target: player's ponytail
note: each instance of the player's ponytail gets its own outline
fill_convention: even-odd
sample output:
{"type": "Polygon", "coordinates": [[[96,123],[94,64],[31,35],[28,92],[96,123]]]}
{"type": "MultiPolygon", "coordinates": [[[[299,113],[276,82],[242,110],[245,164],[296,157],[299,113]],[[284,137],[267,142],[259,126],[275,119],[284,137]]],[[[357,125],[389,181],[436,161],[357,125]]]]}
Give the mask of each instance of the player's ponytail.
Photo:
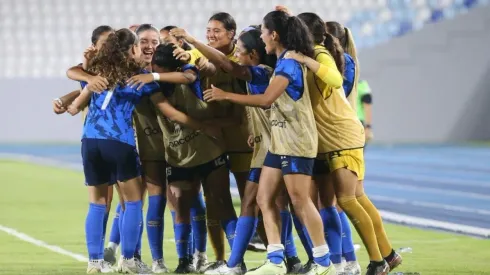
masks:
{"type": "Polygon", "coordinates": [[[282,11],[271,11],[263,18],[264,26],[271,32],[275,31],[279,37],[279,41],[284,48],[302,53],[312,58],[314,51],[312,38],[308,29],[304,22],[295,16],[290,16],[282,11]]]}
{"type": "Polygon", "coordinates": [[[124,86],[125,80],[136,74],[141,70],[141,66],[134,58],[130,57],[129,51],[133,49],[133,46],[137,45],[138,39],[134,32],[133,32],[128,29],[121,29],[113,33],[111,33],[104,44],[89,64],[88,69],[89,72],[104,77],[108,80],[110,89],[114,88],[117,85],[124,86]]]}
{"type": "Polygon", "coordinates": [[[298,17],[305,23],[309,30],[313,38],[314,43],[318,45],[323,45],[328,51],[333,58],[336,64],[338,71],[344,76],[345,63],[344,52],[338,40],[331,35],[327,33],[325,25],[323,21],[317,14],[308,12],[299,14],[298,17]]]}

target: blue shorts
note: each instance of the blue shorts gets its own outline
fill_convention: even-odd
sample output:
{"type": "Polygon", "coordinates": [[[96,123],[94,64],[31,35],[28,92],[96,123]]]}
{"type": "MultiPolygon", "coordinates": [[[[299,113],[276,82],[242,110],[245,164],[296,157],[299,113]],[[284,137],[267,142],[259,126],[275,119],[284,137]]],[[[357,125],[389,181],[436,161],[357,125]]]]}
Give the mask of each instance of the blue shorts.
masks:
{"type": "Polygon", "coordinates": [[[260,177],[262,169],[260,168],[251,168],[249,172],[248,179],[248,181],[253,182],[258,184],[259,182],[260,177]]]}
{"type": "Polygon", "coordinates": [[[224,154],[213,160],[203,164],[193,167],[176,167],[171,165],[167,163],[166,173],[167,179],[168,184],[178,181],[193,181],[197,179],[205,179],[215,170],[225,165],[228,165],[228,159],[226,154],[224,154]]]}
{"type": "Polygon", "coordinates": [[[283,175],[292,174],[299,174],[312,175],[313,173],[314,159],[312,158],[299,157],[289,156],[284,156],[273,154],[270,152],[268,152],[264,162],[264,166],[279,169],[282,171],[283,175]]]}
{"type": "Polygon", "coordinates": [[[94,139],[86,138],[82,140],[81,151],[86,185],[93,186],[104,184],[106,183],[113,184],[119,181],[124,181],[141,176],[141,163],[137,152],[136,147],[130,145],[116,140],[94,139]]]}

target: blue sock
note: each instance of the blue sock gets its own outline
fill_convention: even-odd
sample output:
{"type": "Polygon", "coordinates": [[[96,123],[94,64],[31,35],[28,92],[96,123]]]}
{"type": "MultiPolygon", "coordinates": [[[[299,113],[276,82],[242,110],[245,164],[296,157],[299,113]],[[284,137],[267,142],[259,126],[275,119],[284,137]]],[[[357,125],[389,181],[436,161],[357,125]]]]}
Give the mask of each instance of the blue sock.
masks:
{"type": "Polygon", "coordinates": [[[138,241],[139,237],[141,233],[142,213],[142,200],[138,201],[130,202],[125,202],[125,208],[123,220],[122,228],[120,229],[122,233],[122,254],[124,258],[129,259],[133,258],[135,254],[138,241]]]}
{"type": "Polygon", "coordinates": [[[335,264],[340,264],[342,255],[342,237],[341,239],[342,226],[338,212],[335,206],[330,207],[326,208],[320,210],[320,214],[323,222],[325,235],[326,235],[326,240],[330,250],[330,257],[331,261],[335,264]]]}
{"type": "Polygon", "coordinates": [[[330,257],[329,248],[327,244],[323,245],[322,246],[313,248],[313,250],[314,262],[317,263],[317,264],[325,267],[330,265],[331,264],[330,257]]]}
{"type": "Polygon", "coordinates": [[[348,218],[344,211],[343,212],[339,213],[339,215],[342,226],[342,256],[345,257],[346,261],[350,262],[351,261],[357,261],[353,242],[351,229],[348,218]]]}
{"type": "MultiPolygon", "coordinates": [[[[141,257],[142,239],[142,237],[144,229],[143,222],[143,218],[142,218],[139,227],[139,231],[140,229],[138,239],[135,252],[135,256],[137,256],[141,257]]],[[[143,216],[143,211],[141,208],[141,217],[144,217],[143,216]]]]}
{"type": "MultiPolygon", "coordinates": [[[[272,263],[277,264],[281,264],[284,260],[284,249],[277,249],[276,251],[267,253],[267,259],[271,261],[272,263]]],[[[272,245],[269,245],[268,248],[269,249],[272,245]]],[[[274,245],[277,246],[279,245],[274,245]]],[[[280,246],[282,246],[281,244],[280,246]]]]}
{"type": "Polygon", "coordinates": [[[90,260],[96,260],[103,259],[103,251],[101,256],[99,251],[103,250],[102,236],[103,230],[103,225],[104,217],[106,206],[100,204],[90,203],[86,220],[85,226],[86,240],[87,248],[90,260]]]}
{"type": "Polygon", "coordinates": [[[124,237],[122,233],[122,228],[124,220],[124,215],[125,211],[122,211],[122,208],[121,211],[119,218],[119,223],[120,239],[120,251],[123,251],[123,243],[124,243],[123,241],[124,237]]]}
{"type": "Polygon", "coordinates": [[[230,249],[230,251],[233,247],[233,244],[235,236],[235,232],[236,228],[237,218],[234,218],[232,219],[224,221],[221,221],[221,224],[229,243],[230,249]]]}
{"type": "Polygon", "coordinates": [[[193,236],[192,223],[191,226],[191,230],[189,234],[188,245],[188,257],[191,259],[193,259],[194,252],[195,250],[193,236]]]}
{"type": "Polygon", "coordinates": [[[307,240],[310,238],[307,234],[305,235],[306,230],[296,215],[293,214],[292,217],[295,228],[299,238],[308,256],[308,260],[313,260],[313,255],[311,241],[307,240]]]}
{"type": "Polygon", "coordinates": [[[191,225],[189,224],[175,224],[175,240],[178,257],[179,259],[186,258],[188,255],[188,246],[189,238],[191,230],[191,225]]]}
{"type": "Polygon", "coordinates": [[[232,249],[231,250],[231,254],[228,261],[228,267],[234,267],[241,263],[249,243],[254,235],[257,225],[258,219],[254,217],[240,216],[236,224],[236,234],[232,249]]]}
{"type": "Polygon", "coordinates": [[[202,192],[201,191],[194,202],[193,202],[191,210],[191,221],[193,236],[194,245],[195,249],[199,252],[206,252],[207,238],[206,213],[206,209],[204,201],[202,192]]]}
{"type": "Polygon", "coordinates": [[[284,210],[280,212],[282,225],[281,230],[281,240],[282,244],[285,246],[285,254],[286,258],[288,258],[297,257],[297,253],[292,234],[292,221],[291,214],[288,210],[284,210]]]}
{"type": "Polygon", "coordinates": [[[163,234],[164,222],[163,217],[164,209],[166,202],[165,197],[159,195],[149,196],[148,209],[146,219],[146,224],[148,240],[153,260],[158,260],[163,258],[163,234]]]}
{"type": "Polygon", "coordinates": [[[107,225],[109,217],[109,212],[106,212],[104,215],[103,231],[103,238],[104,240],[103,245],[105,242],[105,240],[107,225]]]}
{"type": "Polygon", "coordinates": [[[121,211],[121,206],[118,202],[118,204],[116,208],[116,214],[113,220],[112,226],[110,234],[110,238],[109,241],[113,243],[118,244],[120,243],[120,230],[119,223],[121,211]]]}
{"type": "Polygon", "coordinates": [[[109,211],[108,213],[106,208],[106,211],[104,215],[103,225],[103,229],[101,242],[101,246],[99,254],[103,257],[104,252],[105,240],[107,224],[109,216],[109,211]]]}

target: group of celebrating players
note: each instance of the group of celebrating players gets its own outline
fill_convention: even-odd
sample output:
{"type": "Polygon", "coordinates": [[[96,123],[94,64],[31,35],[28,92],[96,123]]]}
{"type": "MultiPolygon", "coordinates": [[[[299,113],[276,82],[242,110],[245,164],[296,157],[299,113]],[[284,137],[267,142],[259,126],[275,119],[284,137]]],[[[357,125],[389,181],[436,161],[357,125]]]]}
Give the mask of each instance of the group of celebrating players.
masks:
{"type": "Polygon", "coordinates": [[[402,258],[392,249],[378,212],[363,190],[364,169],[363,149],[370,134],[370,122],[358,119],[355,109],[370,103],[371,99],[367,94],[360,101],[357,96],[359,69],[354,41],[349,30],[337,22],[324,22],[317,14],[307,12],[295,16],[286,7],[280,6],[265,16],[261,25],[247,27],[237,36],[236,22],[229,13],[215,13],[208,21],[205,44],[182,29],[171,25],[160,30],[149,24],[116,30],[108,26],[100,26],[93,31],[92,46],[85,51],[83,63],[68,70],[67,77],[80,82],[82,88],[54,100],[55,113],[84,114],[84,123],[81,150],[86,184],[89,192],[89,208],[85,226],[89,259],[87,274],[118,272],[131,274],[168,273],[163,256],[164,213],[167,203],[171,210],[176,247],[179,263],[174,273],[235,274],[261,275],[294,273],[323,275],[342,274],[360,274],[350,230],[350,220],[364,243],[370,260],[366,274],[386,274],[401,264],[402,258]],[[267,259],[263,265],[248,271],[243,258],[249,243],[256,232],[267,246],[267,259]],[[107,222],[113,195],[113,185],[117,190],[119,201],[111,230],[108,246],[104,249],[107,222]],[[153,263],[151,269],[141,261],[141,242],[145,223],[153,263]],[[241,200],[240,217],[236,215],[230,192],[229,172],[235,177],[241,200]],[[303,266],[298,256],[292,233],[293,224],[309,259],[303,266]],[[215,253],[216,261],[210,264],[205,253],[208,236],[215,253]],[[225,235],[232,254],[225,262],[225,235]],[[146,222],[143,218],[143,203],[148,191],[146,222]],[[118,247],[122,253],[118,262],[115,257],[118,247]]]}

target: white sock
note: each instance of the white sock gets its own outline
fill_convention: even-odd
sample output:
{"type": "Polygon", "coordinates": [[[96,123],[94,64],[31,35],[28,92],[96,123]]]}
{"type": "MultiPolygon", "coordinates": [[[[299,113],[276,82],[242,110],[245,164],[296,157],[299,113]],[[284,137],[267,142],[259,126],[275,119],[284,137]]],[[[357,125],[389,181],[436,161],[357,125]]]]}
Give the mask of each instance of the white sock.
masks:
{"type": "Polygon", "coordinates": [[[280,244],[269,244],[267,247],[267,253],[272,253],[277,251],[284,250],[284,245],[280,244]]]}
{"type": "Polygon", "coordinates": [[[111,242],[109,242],[108,247],[109,248],[110,248],[115,252],[116,252],[119,245],[115,243],[111,242]]]}
{"type": "Polygon", "coordinates": [[[329,248],[327,244],[321,246],[315,247],[312,249],[313,253],[313,257],[316,258],[322,257],[329,253],[329,248]]]}

